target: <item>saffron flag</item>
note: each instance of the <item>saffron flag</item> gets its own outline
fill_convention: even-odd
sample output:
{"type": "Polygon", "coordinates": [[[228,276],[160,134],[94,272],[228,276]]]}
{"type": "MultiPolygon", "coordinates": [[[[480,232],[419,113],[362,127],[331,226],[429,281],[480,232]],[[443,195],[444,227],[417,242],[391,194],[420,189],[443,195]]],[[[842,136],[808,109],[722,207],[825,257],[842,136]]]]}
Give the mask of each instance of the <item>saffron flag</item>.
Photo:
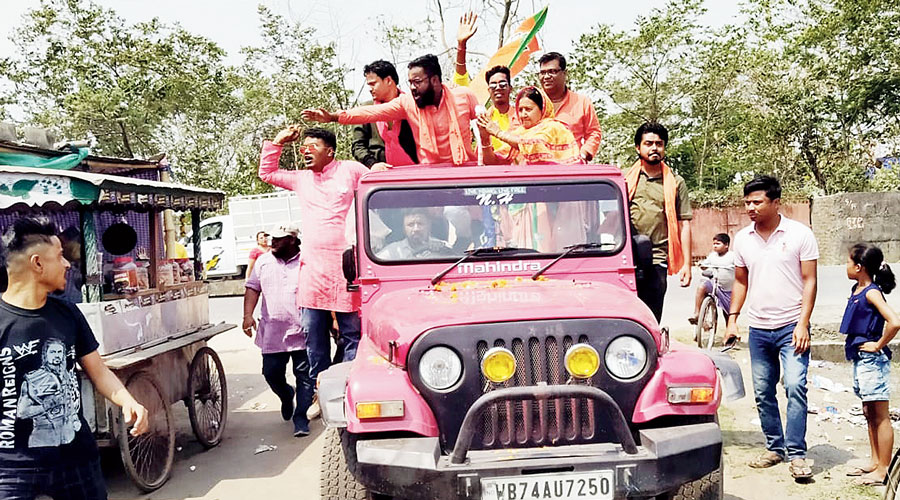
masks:
{"type": "Polygon", "coordinates": [[[485,81],[485,75],[488,69],[498,65],[508,66],[513,77],[524,69],[528,62],[530,55],[540,49],[536,35],[543,25],[546,19],[548,7],[544,8],[533,16],[525,20],[515,31],[510,41],[499,49],[490,59],[486,65],[470,84],[470,88],[478,98],[479,102],[487,102],[490,96],[488,87],[485,81]]]}

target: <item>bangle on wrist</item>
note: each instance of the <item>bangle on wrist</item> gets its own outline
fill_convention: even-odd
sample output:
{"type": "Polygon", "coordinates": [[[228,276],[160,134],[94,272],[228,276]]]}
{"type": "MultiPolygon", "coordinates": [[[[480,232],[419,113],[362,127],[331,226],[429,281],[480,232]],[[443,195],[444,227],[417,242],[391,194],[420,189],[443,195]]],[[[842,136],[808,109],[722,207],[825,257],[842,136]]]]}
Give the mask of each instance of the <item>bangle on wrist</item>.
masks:
{"type": "Polygon", "coordinates": [[[729,318],[731,316],[739,316],[740,312],[729,312],[728,314],[729,318]]]}

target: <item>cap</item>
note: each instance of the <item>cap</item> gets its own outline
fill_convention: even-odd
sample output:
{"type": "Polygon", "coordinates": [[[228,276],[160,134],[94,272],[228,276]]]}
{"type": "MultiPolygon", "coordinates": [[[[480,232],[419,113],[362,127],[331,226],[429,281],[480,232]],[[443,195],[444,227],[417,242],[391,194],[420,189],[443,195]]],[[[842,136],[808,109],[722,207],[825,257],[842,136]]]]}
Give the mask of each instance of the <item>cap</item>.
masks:
{"type": "Polygon", "coordinates": [[[300,230],[295,224],[291,223],[284,223],[271,228],[268,232],[271,238],[280,238],[284,237],[289,236],[299,237],[300,230]]]}

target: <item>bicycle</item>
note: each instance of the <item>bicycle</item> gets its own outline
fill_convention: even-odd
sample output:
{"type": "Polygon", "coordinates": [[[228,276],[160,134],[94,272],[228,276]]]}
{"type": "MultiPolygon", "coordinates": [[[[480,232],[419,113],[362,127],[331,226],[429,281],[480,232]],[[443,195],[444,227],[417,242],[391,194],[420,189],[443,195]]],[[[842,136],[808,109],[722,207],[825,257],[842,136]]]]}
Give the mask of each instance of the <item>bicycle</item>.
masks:
{"type": "Polygon", "coordinates": [[[703,300],[697,318],[695,330],[695,337],[698,347],[710,350],[714,347],[716,335],[718,316],[718,311],[721,307],[724,316],[727,322],[727,317],[728,311],[723,308],[716,293],[718,289],[718,275],[717,270],[733,270],[734,266],[723,266],[703,265],[701,262],[701,268],[706,276],[706,271],[711,271],[709,278],[712,285],[703,300]]]}

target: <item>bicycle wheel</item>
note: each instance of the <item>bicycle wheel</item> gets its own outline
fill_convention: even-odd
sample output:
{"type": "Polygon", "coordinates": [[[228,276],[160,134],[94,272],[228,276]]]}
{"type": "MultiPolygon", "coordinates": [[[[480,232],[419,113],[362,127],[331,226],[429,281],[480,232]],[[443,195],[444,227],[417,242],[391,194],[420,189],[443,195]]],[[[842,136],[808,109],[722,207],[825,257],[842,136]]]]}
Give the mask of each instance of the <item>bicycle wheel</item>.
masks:
{"type": "Polygon", "coordinates": [[[696,331],[696,336],[699,348],[710,349],[714,348],[716,334],[718,314],[717,307],[715,301],[712,296],[708,296],[703,299],[697,320],[696,331]]]}
{"type": "Polygon", "coordinates": [[[189,397],[187,404],[190,422],[195,435],[200,443],[206,448],[212,448],[220,443],[224,430],[227,414],[227,389],[224,370],[221,362],[215,351],[205,346],[197,351],[190,365],[188,385],[189,397]]]}
{"type": "Polygon", "coordinates": [[[886,480],[886,488],[884,496],[884,500],[895,500],[897,497],[897,493],[900,488],[900,449],[895,454],[895,455],[891,463],[891,467],[889,468],[886,480]]]}
{"type": "Polygon", "coordinates": [[[125,385],[134,398],[148,410],[149,426],[147,432],[138,436],[131,435],[120,410],[117,415],[117,436],[121,457],[127,473],[132,480],[142,491],[149,492],[155,490],[164,484],[170,475],[174,459],[175,437],[175,430],[172,411],[156,378],[149,371],[139,371],[130,377],[125,385]]]}

